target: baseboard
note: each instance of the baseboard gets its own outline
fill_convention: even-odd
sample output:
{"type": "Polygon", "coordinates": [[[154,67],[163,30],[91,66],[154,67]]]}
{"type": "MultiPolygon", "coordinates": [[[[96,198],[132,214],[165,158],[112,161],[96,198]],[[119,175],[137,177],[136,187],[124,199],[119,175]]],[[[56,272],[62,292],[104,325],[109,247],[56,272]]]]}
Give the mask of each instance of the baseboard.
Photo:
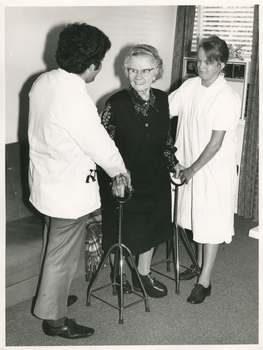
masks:
{"type": "Polygon", "coordinates": [[[249,237],[256,238],[254,239],[259,239],[259,226],[255,227],[249,230],[249,237]]]}
{"type": "Polygon", "coordinates": [[[36,289],[38,281],[38,276],[32,278],[18,283],[7,287],[6,290],[6,307],[12,306],[17,304],[18,303],[31,298],[34,296],[36,289]]]}
{"type": "MultiPolygon", "coordinates": [[[[38,276],[36,276],[32,278],[18,283],[7,287],[6,290],[6,307],[9,307],[15,305],[20,302],[33,298],[35,295],[37,285],[38,281],[38,276]]],[[[85,274],[84,269],[85,265],[85,258],[81,258],[79,262],[74,278],[81,277],[79,276],[83,275],[83,283],[85,283],[85,277],[84,279],[85,274]]]]}

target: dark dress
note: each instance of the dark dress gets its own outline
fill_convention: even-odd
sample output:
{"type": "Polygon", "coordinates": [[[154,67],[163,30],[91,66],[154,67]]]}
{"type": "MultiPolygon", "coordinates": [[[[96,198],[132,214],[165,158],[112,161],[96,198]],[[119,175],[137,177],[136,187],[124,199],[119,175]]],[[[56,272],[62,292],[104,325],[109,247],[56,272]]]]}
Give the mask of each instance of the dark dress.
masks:
{"type": "MultiPolygon", "coordinates": [[[[167,94],[161,90],[150,89],[150,101],[144,101],[133,88],[129,87],[111,96],[106,103],[102,118],[102,123],[118,147],[127,168],[131,173],[131,179],[134,192],[130,201],[124,204],[122,235],[122,241],[131,251],[135,255],[145,252],[171,238],[172,231],[171,216],[171,189],[169,172],[168,168],[175,166],[178,162],[174,154],[175,150],[170,134],[170,125],[168,101],[167,94]]],[[[109,176],[104,171],[99,171],[102,206],[102,229],[103,233],[102,248],[106,251],[118,240],[118,203],[112,194],[109,176]]]]}

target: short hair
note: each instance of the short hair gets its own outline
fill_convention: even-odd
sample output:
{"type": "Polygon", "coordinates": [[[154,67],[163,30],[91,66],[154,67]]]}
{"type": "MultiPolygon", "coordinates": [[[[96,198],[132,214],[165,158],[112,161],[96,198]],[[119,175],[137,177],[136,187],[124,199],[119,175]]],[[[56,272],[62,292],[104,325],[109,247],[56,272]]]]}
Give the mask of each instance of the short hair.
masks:
{"type": "Polygon", "coordinates": [[[152,46],[145,44],[141,44],[134,46],[129,52],[125,58],[124,63],[124,67],[125,75],[128,76],[128,69],[132,57],[139,56],[146,56],[150,58],[155,64],[158,69],[157,76],[156,74],[155,81],[156,81],[162,77],[163,75],[163,61],[159,55],[158,50],[152,46]]]}
{"type": "Polygon", "coordinates": [[[217,36],[214,35],[207,38],[205,38],[201,39],[198,45],[198,52],[201,46],[204,50],[208,59],[212,61],[214,61],[221,62],[226,64],[229,58],[229,50],[227,45],[225,41],[221,39],[217,36]]]}
{"type": "Polygon", "coordinates": [[[99,29],[85,23],[74,23],[72,24],[68,24],[60,33],[55,56],[58,66],[70,73],[80,74],[84,73],[87,68],[89,68],[92,63],[97,71],[106,53],[111,48],[111,43],[108,37],[99,29]]]}

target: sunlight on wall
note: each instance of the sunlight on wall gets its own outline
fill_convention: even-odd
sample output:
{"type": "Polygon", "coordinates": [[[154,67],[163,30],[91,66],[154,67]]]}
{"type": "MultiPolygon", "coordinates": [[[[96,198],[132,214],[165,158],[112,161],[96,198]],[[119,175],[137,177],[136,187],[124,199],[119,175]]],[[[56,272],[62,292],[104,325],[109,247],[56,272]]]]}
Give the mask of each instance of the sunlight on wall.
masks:
{"type": "Polygon", "coordinates": [[[10,7],[5,9],[6,29],[5,27],[6,91],[6,144],[27,139],[28,98],[28,94],[33,82],[44,71],[57,68],[54,57],[58,35],[62,27],[68,23],[77,22],[84,22],[98,27],[110,38],[112,45],[103,62],[103,69],[94,82],[87,87],[100,113],[107,98],[116,91],[127,86],[128,82],[123,73],[122,66],[124,56],[130,46],[140,43],[150,44],[156,47],[164,61],[164,77],[153,86],[168,91],[170,82],[176,11],[176,6],[97,6],[87,7],[10,7]]]}

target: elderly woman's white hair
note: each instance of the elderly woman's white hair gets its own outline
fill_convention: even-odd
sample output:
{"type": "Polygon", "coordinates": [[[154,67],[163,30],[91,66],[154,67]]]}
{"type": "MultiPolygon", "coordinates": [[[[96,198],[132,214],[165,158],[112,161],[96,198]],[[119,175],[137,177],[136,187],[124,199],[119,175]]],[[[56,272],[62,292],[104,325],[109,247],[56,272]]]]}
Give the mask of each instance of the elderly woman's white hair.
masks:
{"type": "Polygon", "coordinates": [[[156,66],[157,72],[156,76],[154,80],[155,81],[159,80],[163,75],[163,61],[159,55],[158,50],[152,46],[145,44],[141,44],[134,46],[129,52],[124,61],[124,67],[125,75],[128,76],[128,70],[131,59],[135,56],[141,56],[139,55],[147,56],[154,62],[156,66]]]}

